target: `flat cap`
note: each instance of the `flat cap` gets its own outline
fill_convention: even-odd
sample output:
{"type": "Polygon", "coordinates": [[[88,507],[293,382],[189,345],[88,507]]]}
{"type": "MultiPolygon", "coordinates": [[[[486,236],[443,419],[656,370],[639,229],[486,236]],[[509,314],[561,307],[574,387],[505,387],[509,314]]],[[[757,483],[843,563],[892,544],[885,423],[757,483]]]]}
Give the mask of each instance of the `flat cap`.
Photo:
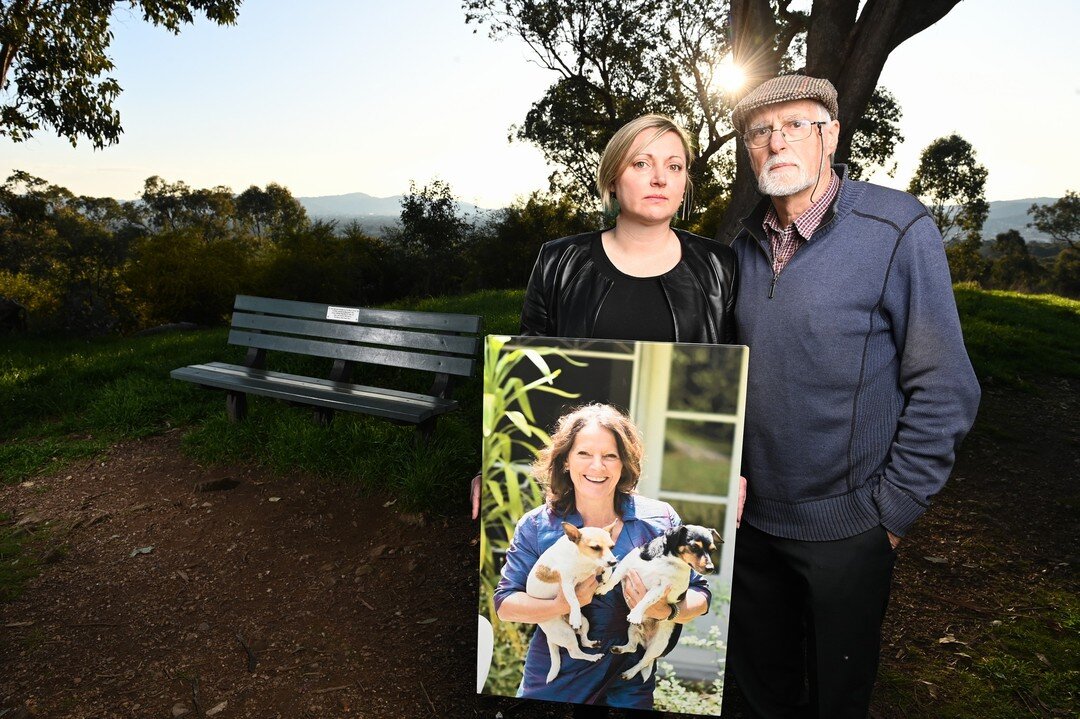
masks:
{"type": "Polygon", "coordinates": [[[745,124],[754,111],[765,106],[784,102],[802,100],[811,100],[819,102],[828,110],[831,118],[836,119],[838,115],[837,93],[830,80],[802,75],[788,75],[777,77],[764,82],[749,93],[738,102],[732,112],[732,124],[740,134],[746,130],[745,124]]]}

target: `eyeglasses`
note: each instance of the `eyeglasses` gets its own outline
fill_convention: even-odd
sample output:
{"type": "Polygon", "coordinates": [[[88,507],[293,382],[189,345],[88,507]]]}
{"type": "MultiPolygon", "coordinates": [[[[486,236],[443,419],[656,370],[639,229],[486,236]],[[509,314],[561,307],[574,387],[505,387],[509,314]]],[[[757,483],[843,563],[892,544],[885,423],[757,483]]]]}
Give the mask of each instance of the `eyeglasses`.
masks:
{"type": "Polygon", "coordinates": [[[755,127],[748,130],[742,135],[746,146],[753,148],[761,148],[769,144],[773,132],[779,131],[787,142],[801,141],[810,136],[813,126],[821,126],[828,123],[824,121],[812,121],[805,119],[795,119],[784,123],[779,129],[768,127],[755,127]]]}

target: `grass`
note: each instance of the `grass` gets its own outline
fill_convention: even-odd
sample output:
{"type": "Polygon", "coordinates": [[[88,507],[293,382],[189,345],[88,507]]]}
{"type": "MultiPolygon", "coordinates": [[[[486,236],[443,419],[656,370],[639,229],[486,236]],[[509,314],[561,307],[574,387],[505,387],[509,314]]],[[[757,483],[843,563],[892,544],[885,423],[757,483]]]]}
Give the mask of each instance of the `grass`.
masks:
{"type": "MultiPolygon", "coordinates": [[[[465,380],[454,391],[462,410],[441,419],[431,445],[417,446],[412,428],[341,412],[329,429],[312,424],[309,410],[257,397],[249,399],[249,419],[233,426],[224,417],[224,394],[169,379],[168,371],[180,366],[214,360],[241,362],[243,350],[227,345],[227,330],[212,330],[143,337],[84,340],[21,338],[6,342],[0,352],[0,482],[13,482],[57,470],[67,462],[96,454],[114,442],[157,434],[176,427],[186,428],[184,447],[198,459],[211,462],[255,460],[279,473],[297,470],[357,483],[367,490],[393,492],[405,507],[446,512],[463,509],[466,497],[461,488],[479,465],[479,378],[465,380]]],[[[514,333],[522,292],[483,292],[468,296],[397,303],[397,308],[482,314],[487,332],[514,333]]],[[[360,367],[355,381],[414,391],[426,391],[433,377],[428,373],[360,367]]],[[[269,353],[268,365],[273,369],[304,374],[328,374],[330,361],[269,353]]]]}
{"type": "Polygon", "coordinates": [[[1071,716],[1080,704],[1080,597],[1069,591],[1040,589],[1016,598],[1018,605],[1033,606],[1040,611],[1038,615],[1018,613],[995,620],[973,637],[958,636],[952,660],[943,665],[938,648],[932,653],[913,648],[906,659],[907,669],[883,668],[878,679],[879,703],[897,708],[903,716],[933,716],[937,719],[1012,719],[1016,717],[1071,716]]]}
{"type": "Polygon", "coordinates": [[[968,351],[978,376],[983,383],[1030,390],[1032,380],[1051,377],[1080,378],[1080,301],[1068,299],[1054,295],[1028,295],[1014,292],[988,291],[958,286],[955,293],[968,351]]]}

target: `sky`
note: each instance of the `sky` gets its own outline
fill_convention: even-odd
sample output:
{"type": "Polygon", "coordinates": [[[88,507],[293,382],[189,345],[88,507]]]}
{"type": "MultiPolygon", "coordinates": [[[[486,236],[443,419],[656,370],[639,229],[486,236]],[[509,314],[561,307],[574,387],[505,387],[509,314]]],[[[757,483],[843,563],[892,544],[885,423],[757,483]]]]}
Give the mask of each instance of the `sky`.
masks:
{"type": "MultiPolygon", "coordinates": [[[[0,175],[19,168],[80,194],[134,199],[152,174],[195,187],[226,185],[238,193],[252,184],[283,183],[298,197],[362,192],[377,196],[397,195],[437,178],[449,183],[461,200],[497,208],[546,185],[550,169],[537,148],[506,138],[556,76],[536,65],[522,41],[489,39],[486,26],[466,25],[459,0],[397,0],[391,4],[348,0],[245,0],[236,26],[219,27],[203,19],[176,36],[147,24],[127,9],[117,13],[111,54],[123,92],[118,101],[124,132],[118,144],[96,151],[85,140],[76,148],[44,131],[23,144],[0,138],[0,175]]],[[[1080,188],[1080,139],[1058,129],[1072,127],[1080,113],[1080,48],[1074,34],[1080,23],[1080,3],[1075,0],[964,0],[941,21],[907,41],[891,54],[879,82],[895,94],[903,110],[896,177],[874,176],[872,180],[903,189],[908,184],[922,149],[936,138],[957,132],[973,144],[979,161],[988,168],[987,197],[990,201],[1061,195],[1080,188]],[[1030,141],[1038,126],[1053,143],[1030,141]]]]}

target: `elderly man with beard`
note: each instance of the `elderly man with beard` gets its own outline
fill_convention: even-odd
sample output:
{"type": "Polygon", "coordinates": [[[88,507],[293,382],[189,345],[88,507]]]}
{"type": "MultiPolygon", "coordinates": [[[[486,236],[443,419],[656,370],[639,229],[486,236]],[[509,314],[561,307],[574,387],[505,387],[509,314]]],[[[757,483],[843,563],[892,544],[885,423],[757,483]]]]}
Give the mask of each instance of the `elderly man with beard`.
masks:
{"type": "Polygon", "coordinates": [[[974,422],[980,392],[964,346],[941,235],[925,208],[911,195],[845,177],[844,165],[830,165],[839,132],[836,91],[828,81],[802,75],[771,79],[747,95],[734,107],[732,122],[743,139],[764,198],[733,242],[741,270],[735,318],[740,341],[751,347],[742,465],[749,489],[738,535],[732,593],[728,661],[752,717],[815,717],[819,719],[866,719],[877,669],[881,626],[887,604],[897,544],[947,480],[958,443],[974,422]]]}

